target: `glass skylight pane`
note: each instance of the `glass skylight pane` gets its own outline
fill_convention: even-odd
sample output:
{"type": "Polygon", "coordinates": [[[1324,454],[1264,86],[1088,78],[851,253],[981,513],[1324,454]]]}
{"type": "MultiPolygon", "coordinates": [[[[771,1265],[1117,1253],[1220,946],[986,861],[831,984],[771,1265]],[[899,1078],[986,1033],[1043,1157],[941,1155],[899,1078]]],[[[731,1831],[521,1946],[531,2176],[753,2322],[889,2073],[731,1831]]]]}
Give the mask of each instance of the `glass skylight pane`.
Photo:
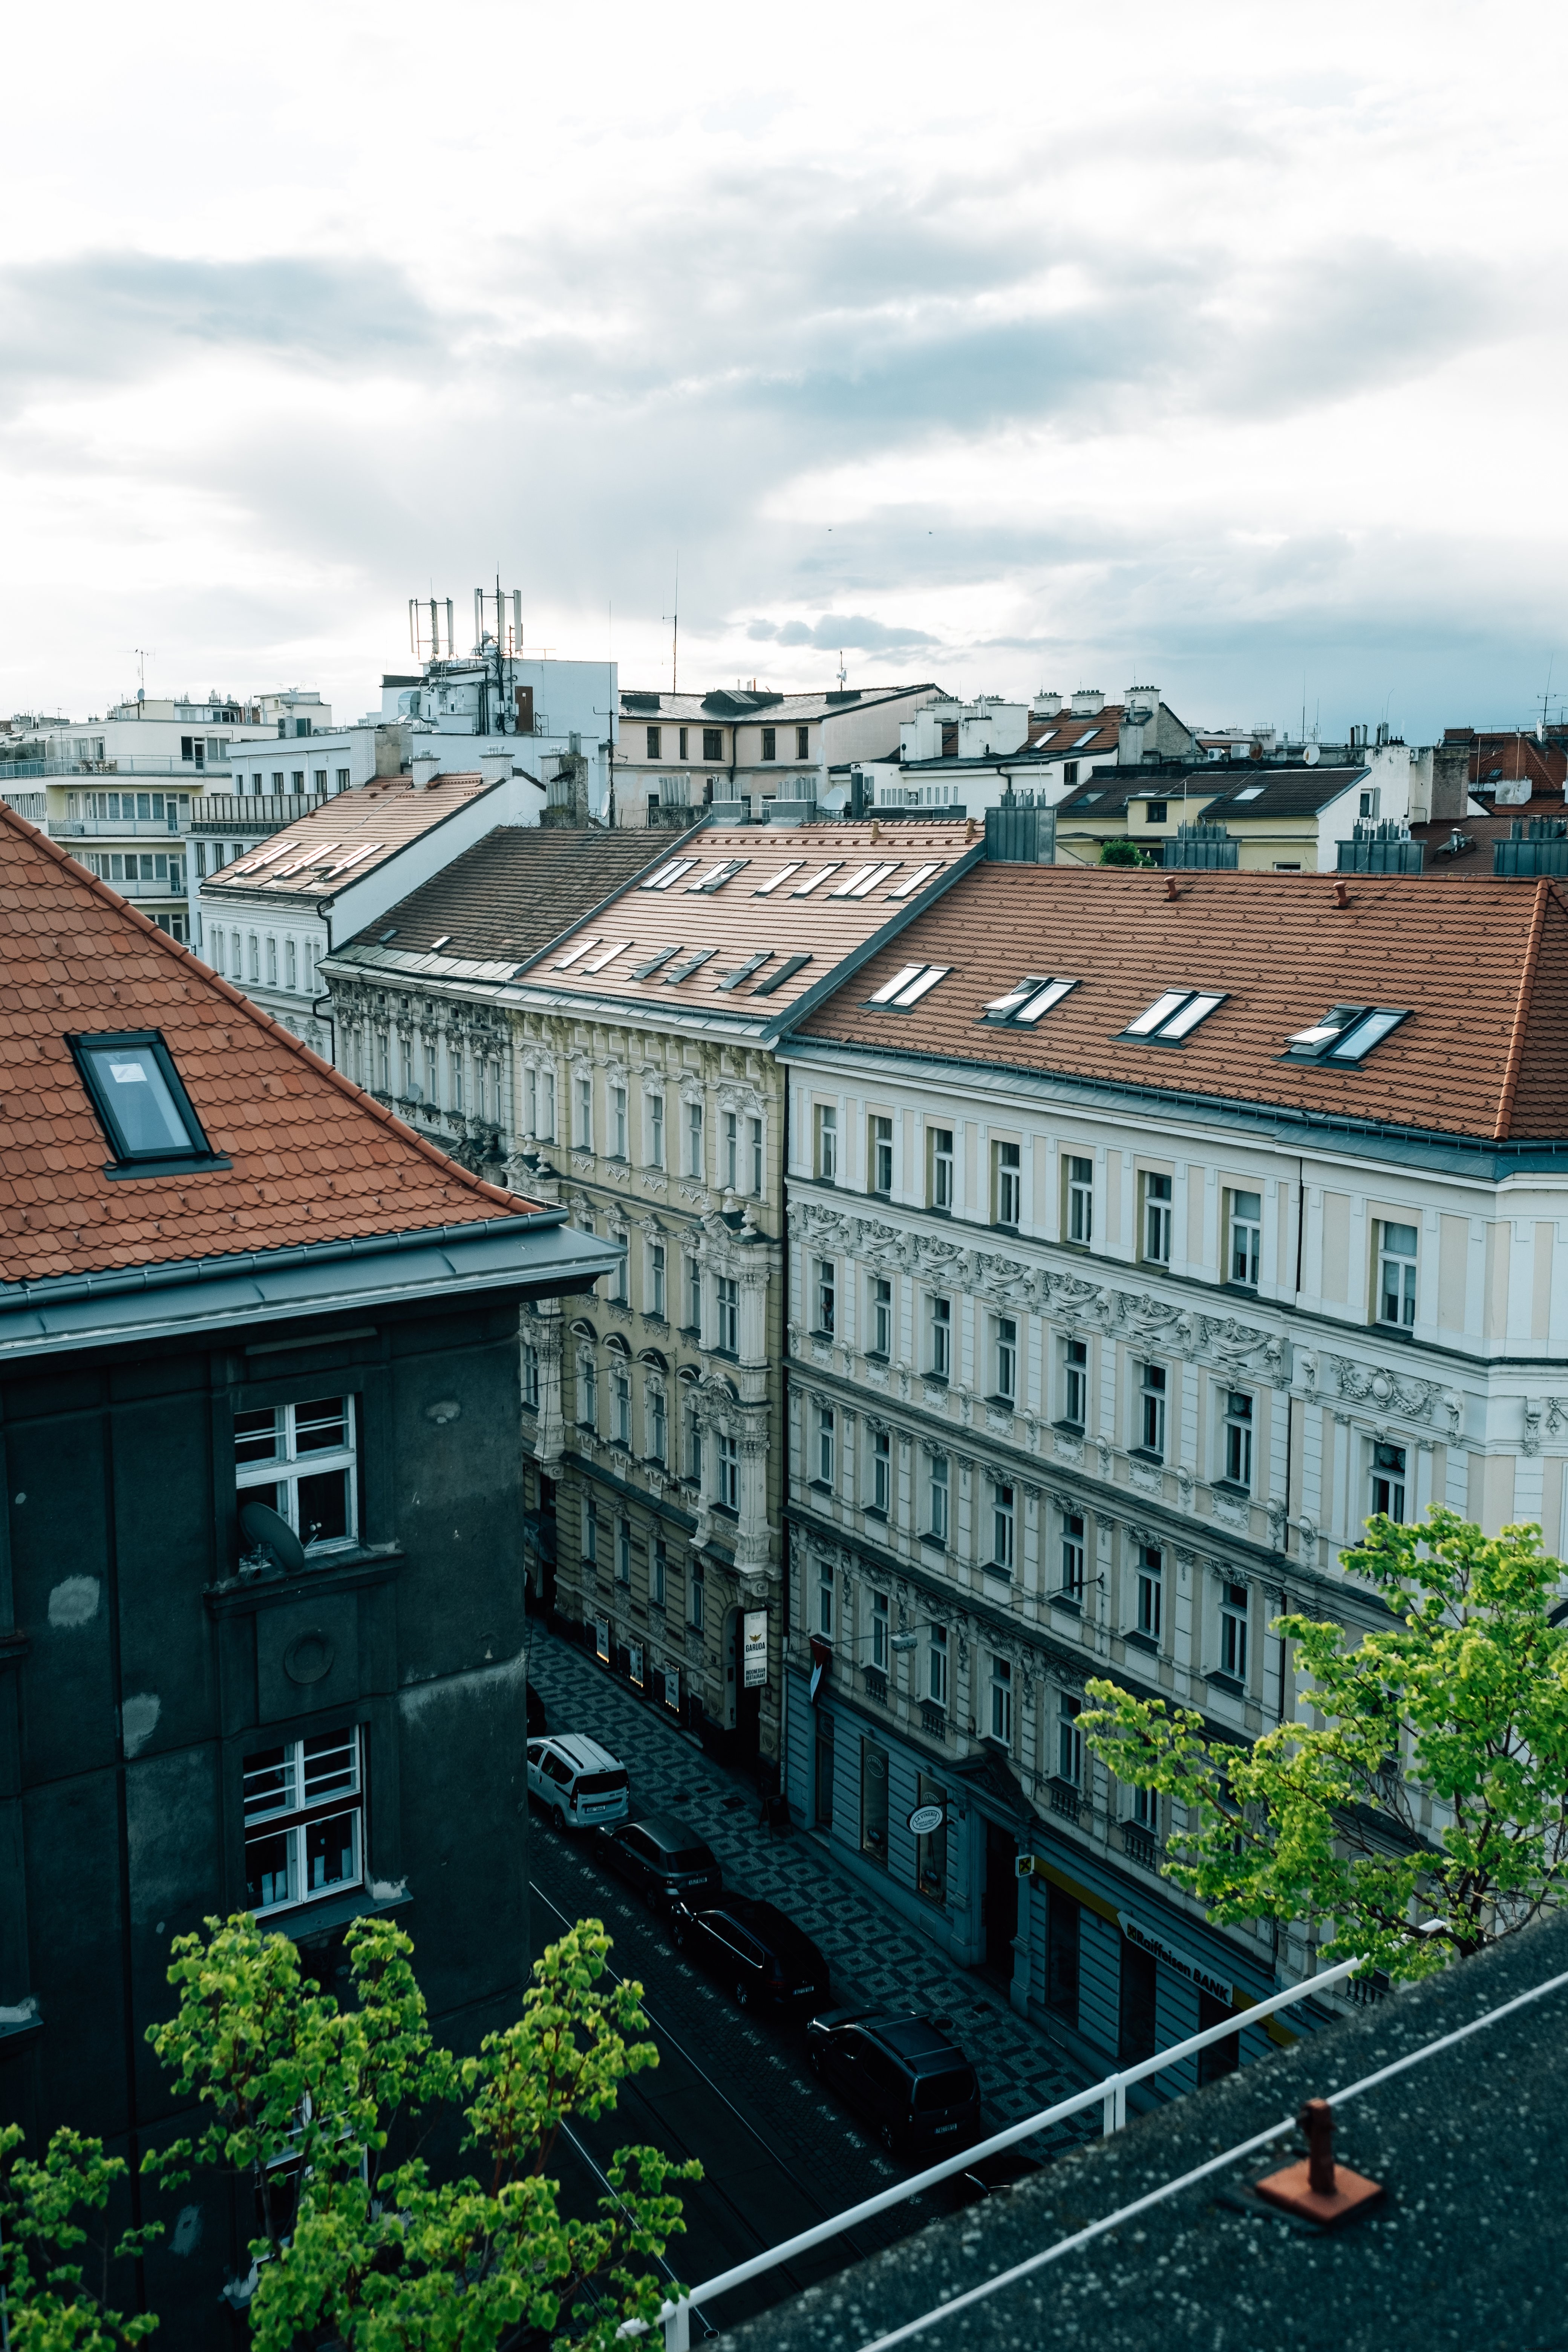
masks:
{"type": "Polygon", "coordinates": [[[765,896],[779,888],[784,882],[800,870],[805,864],[805,860],[792,860],[785,864],[767,881],[756,887],[753,895],[765,896]]]}
{"type": "Polygon", "coordinates": [[[708,947],[698,951],[687,959],[685,962],[675,964],[662,975],[662,985],[677,985],[694,973],[718,951],[714,947],[708,947]]]}
{"type": "Polygon", "coordinates": [[[665,889],[696,865],[697,859],[689,857],[678,857],[668,862],[645,879],[639,886],[642,889],[665,889]]]}
{"type": "Polygon", "coordinates": [[[582,940],[569,949],[554,966],[555,970],[564,970],[602,943],[602,935],[595,935],[582,940]]]}
{"type": "Polygon", "coordinates": [[[1058,979],[1050,982],[1044,991],[1020,1010],[1016,1017],[1018,1024],[1032,1024],[1039,1020],[1077,984],[1072,979],[1058,979]]]}
{"type": "Polygon", "coordinates": [[[343,872],[370,856],[384,848],[385,845],[378,843],[371,843],[355,849],[343,858],[336,862],[332,869],[334,875],[343,872]]]}
{"type": "Polygon", "coordinates": [[[1184,990],[1166,991],[1155,1003],[1127,1024],[1127,1034],[1146,1035],[1162,1027],[1186,1000],[1190,992],[1184,990]]]}
{"type": "Polygon", "coordinates": [[[876,990],[868,1001],[874,1005],[891,1003],[900,992],[921,975],[926,968],[922,963],[911,963],[904,967],[890,980],[876,990]]]}
{"type": "Polygon", "coordinates": [[[722,992],[732,992],[770,960],[773,950],[761,950],[754,953],[738,967],[720,980],[716,986],[722,992]]]}
{"type": "Polygon", "coordinates": [[[596,972],[601,971],[613,960],[630,947],[632,943],[628,939],[613,944],[584,963],[583,970],[586,972],[596,972]]]}
{"type": "Polygon", "coordinates": [[[1340,1024],[1324,1023],[1290,1034],[1286,1041],[1289,1046],[1322,1045],[1341,1034],[1340,1024]]]}
{"type": "Polygon", "coordinates": [[[889,900],[900,900],[909,898],[929,878],[941,870],[941,861],[932,861],[920,865],[886,893],[889,900]]]}
{"type": "Polygon", "coordinates": [[[289,865],[279,866],[275,879],[301,870],[312,865],[326,862],[333,853],[342,845],[337,842],[328,842],[313,848],[302,856],[291,859],[289,865]]]}
{"type": "Polygon", "coordinates": [[[794,888],[788,895],[805,897],[814,891],[833,874],[840,870],[844,861],[838,860],[825,866],[794,888]]]}
{"type": "Polygon", "coordinates": [[[640,979],[651,976],[680,952],[680,944],[677,943],[660,949],[631,969],[631,977],[640,979]]]}
{"type": "Polygon", "coordinates": [[[1158,1033],[1163,1038],[1179,1038],[1184,1036],[1224,1001],[1223,995],[1215,993],[1194,995],[1158,1033]]]}
{"type": "Polygon", "coordinates": [[[1403,1012],[1381,1011],[1373,1013],[1354,1026],[1332,1050],[1328,1058],[1331,1060],[1359,1061],[1403,1020],[1403,1012]]]}
{"type": "Polygon", "coordinates": [[[749,858],[742,856],[726,860],[694,883],[686,886],[688,893],[711,893],[719,889],[751,862],[749,858]]]}
{"type": "Polygon", "coordinates": [[[1264,789],[1260,784],[1245,788],[1236,793],[1234,799],[1237,802],[1250,801],[1261,796],[1264,789]]]}
{"type": "Polygon", "coordinates": [[[899,993],[893,1002],[900,1007],[909,1007],[917,1003],[951,971],[951,967],[927,966],[911,983],[899,993]]]}
{"type": "Polygon", "coordinates": [[[871,864],[858,868],[827,894],[833,898],[863,898],[869,895],[879,883],[898,870],[900,859],[871,864]]]}
{"type": "Polygon", "coordinates": [[[989,1016],[1003,1017],[1027,1001],[1031,994],[1046,984],[1042,978],[1027,977],[1014,989],[1001,997],[987,1002],[982,1009],[989,1016]]]}
{"type": "Polygon", "coordinates": [[[766,997],[780,988],[814,960],[809,952],[801,952],[790,955],[776,971],[769,973],[758,982],[751,992],[752,998],[766,997]]]}
{"type": "Polygon", "coordinates": [[[1076,750],[1080,750],[1095,740],[1096,736],[1102,730],[1098,726],[1089,730],[1080,737],[1073,747],[1076,750]]]}

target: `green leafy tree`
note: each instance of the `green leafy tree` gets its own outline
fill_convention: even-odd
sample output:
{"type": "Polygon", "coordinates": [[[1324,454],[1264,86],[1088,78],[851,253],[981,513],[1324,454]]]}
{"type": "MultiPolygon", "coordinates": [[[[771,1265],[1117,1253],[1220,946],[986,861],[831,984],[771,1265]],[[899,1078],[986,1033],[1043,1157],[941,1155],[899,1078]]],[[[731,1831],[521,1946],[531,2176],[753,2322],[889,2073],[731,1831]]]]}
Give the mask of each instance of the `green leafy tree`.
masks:
{"type": "Polygon", "coordinates": [[[242,1913],[175,1941],[170,1979],[180,1994],[176,2015],[148,2033],[181,2093],[211,2111],[205,2130],[144,2164],[174,2184],[195,2163],[221,2167],[252,2184],[259,2222],[250,2333],[260,2352],[279,2352],[329,2336],[354,2352],[488,2352],[525,2332],[552,2331],[568,2313],[574,2345],[607,2347],[626,2318],[655,2319],[666,2290],[647,2266],[684,2225],[669,2183],[700,2176],[645,2146],[621,2149],[605,2170],[611,2190],[593,2221],[566,2217],[545,2166],[568,2118],[595,2119],[614,2107],[621,2080],[658,2063],[653,2043],[629,2039],[646,2027],[639,1985],[608,1977],[609,1938],[598,1921],[580,1922],[537,1962],[520,2020],[462,2059],[434,2045],[406,1937],[384,1918],[355,1923],[347,1935],[354,2001],[342,2007],[301,1971],[294,1945],[242,1913]],[[434,2179],[416,2137],[457,2116],[478,2168],[456,2179],[434,2179]],[[382,2161],[394,2137],[415,2148],[385,2170],[382,2161]]]}
{"type": "Polygon", "coordinates": [[[1102,843],[1099,861],[1101,866],[1129,867],[1152,866],[1154,861],[1141,848],[1129,838],[1114,838],[1102,843]]]}
{"type": "Polygon", "coordinates": [[[159,2325],[154,2315],[125,2316],[108,2304],[111,2263],[137,2258],[161,2231],[156,2222],[113,2239],[106,2225],[96,2240],[79,2213],[103,2213],[115,2186],[128,2172],[123,2160],[104,2156],[101,2142],[63,2127],[55,2133],[41,2163],[22,2155],[25,2135],[19,2126],[0,2127],[0,2337],[17,2352],[110,2352],[142,2342],[159,2325]],[[91,2256],[97,2289],[88,2285],[84,2255],[91,2256]]]}
{"type": "Polygon", "coordinates": [[[1290,1615],[1274,1622],[1308,1675],[1298,1714],[1248,1746],[1207,1738],[1197,1713],[1140,1698],[1102,1679],[1087,1685],[1096,1708],[1079,1718],[1087,1738],[1121,1780],[1164,1793],[1186,1809],[1186,1827],[1173,1833],[1165,1873],[1225,1922],[1306,1920],[1327,1932],[1326,1958],[1356,1957],[1395,1978],[1416,1978],[1521,1927],[1563,1897],[1568,1867],[1568,1628],[1551,1624],[1563,1565],[1542,1553],[1537,1527],[1506,1527],[1496,1538],[1435,1505],[1424,1528],[1372,1517],[1363,1545],[1342,1555],[1343,1565],[1379,1590],[1396,1622],[1350,1643],[1342,1625],[1290,1615]]]}

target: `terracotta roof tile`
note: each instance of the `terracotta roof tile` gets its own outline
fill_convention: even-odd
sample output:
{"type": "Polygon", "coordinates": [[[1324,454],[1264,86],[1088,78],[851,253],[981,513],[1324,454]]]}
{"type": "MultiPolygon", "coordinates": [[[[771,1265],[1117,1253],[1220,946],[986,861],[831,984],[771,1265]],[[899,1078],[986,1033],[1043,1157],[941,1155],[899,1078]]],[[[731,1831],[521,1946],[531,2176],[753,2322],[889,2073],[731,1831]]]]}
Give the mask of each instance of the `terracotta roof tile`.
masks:
{"type": "Polygon", "coordinates": [[[244,856],[203,884],[203,897],[220,906],[227,891],[248,895],[263,889],[268,898],[330,900],[471,802],[500,788],[478,772],[437,775],[426,787],[417,788],[407,776],[379,778],[326,800],[301,818],[247,849],[244,856]]]}
{"type": "Polygon", "coordinates": [[[802,1034],[870,1047],[1283,1108],[1475,1138],[1537,1140],[1568,1136],[1568,906],[1555,885],[1459,878],[1436,888],[1422,877],[1343,877],[1347,905],[1335,905],[1339,878],[1193,873],[1176,876],[989,864],[975,867],[803,1024],[802,1034]],[[1411,1016],[1352,1071],[1280,1059],[1286,1039],[1339,1002],[1405,1008],[1411,1016]],[[1177,1048],[1146,1045],[1119,1034],[1166,988],[1223,990],[1226,1000],[1177,1048]],[[1032,1031],[983,1024],[982,1007],[1033,974],[1075,978],[1080,984],[1032,1031]],[[952,973],[906,1014],[868,1008],[866,1000],[905,962],[948,963],[952,973]]]}
{"type": "Polygon", "coordinates": [[[0,804],[0,1110],[6,1143],[0,1162],[0,1282],[14,1282],[489,1220],[532,1205],[473,1178],[395,1119],[8,808],[0,804]],[[65,1042],[67,1033],[141,1029],[162,1033],[212,1146],[233,1161],[231,1169],[112,1181],[102,1173],[110,1152],[65,1042]]]}
{"type": "Polygon", "coordinates": [[[369,951],[374,959],[396,964],[410,957],[425,957],[441,940],[447,959],[520,962],[540,950],[635,876],[666,860],[681,836],[656,831],[500,826],[363,930],[340,954],[369,951]],[[377,955],[387,930],[395,929],[396,940],[377,955]]]}

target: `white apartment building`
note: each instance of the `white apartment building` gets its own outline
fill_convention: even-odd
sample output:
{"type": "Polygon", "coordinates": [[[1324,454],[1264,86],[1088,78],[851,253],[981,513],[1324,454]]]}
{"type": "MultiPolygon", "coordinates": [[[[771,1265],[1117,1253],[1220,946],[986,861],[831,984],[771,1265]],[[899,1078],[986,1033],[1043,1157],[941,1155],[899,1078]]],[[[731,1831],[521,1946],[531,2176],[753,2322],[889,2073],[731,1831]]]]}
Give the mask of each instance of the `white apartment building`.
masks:
{"type": "Polygon", "coordinates": [[[1229,2061],[1263,2048],[1246,2005],[1313,1964],[1304,1936],[1217,1928],[1158,1872],[1170,1809],[1113,1780],[1076,1728],[1091,1674],[1197,1708],[1219,1735],[1246,1740],[1280,1719],[1292,1696],[1293,1661],[1268,1627],[1288,1608],[1367,1628],[1384,1611],[1338,1564],[1373,1511],[1414,1521],[1436,1499],[1488,1528],[1534,1519],[1553,1550],[1568,1543],[1568,1103],[1549,1009],[1568,960],[1568,915],[1551,884],[1099,871],[982,865],[779,1046],[789,1073],[790,1626],[787,1752],[791,1804],[893,1908],[962,1959],[1004,1971],[1015,2000],[1104,2055],[1138,2056],[1234,2013],[1229,2061]]]}
{"type": "Polygon", "coordinates": [[[616,765],[616,824],[635,826],[689,822],[708,809],[719,822],[802,823],[817,811],[847,814],[854,793],[853,777],[862,766],[897,757],[901,725],[942,694],[932,684],[791,695],[759,688],[754,684],[694,695],[626,689],[620,696],[621,727],[616,765]]]}

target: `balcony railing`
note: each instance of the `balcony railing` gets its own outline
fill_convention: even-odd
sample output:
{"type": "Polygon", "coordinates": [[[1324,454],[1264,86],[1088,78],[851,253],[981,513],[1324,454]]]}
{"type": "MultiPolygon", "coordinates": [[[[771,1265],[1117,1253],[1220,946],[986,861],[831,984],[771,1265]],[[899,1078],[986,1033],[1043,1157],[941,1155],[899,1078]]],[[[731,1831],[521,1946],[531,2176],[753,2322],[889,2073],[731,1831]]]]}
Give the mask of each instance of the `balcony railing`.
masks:
{"type": "Polygon", "coordinates": [[[1081,1792],[1070,1783],[1058,1780],[1052,1780],[1048,1785],[1048,1797],[1052,1811],[1075,1823],[1079,1820],[1083,1802],[1081,1792]]]}
{"type": "Polygon", "coordinates": [[[933,1702],[922,1701],[921,1708],[921,1729],[931,1738],[944,1740],[947,1734],[947,1717],[944,1707],[933,1702]]]}
{"type": "Polygon", "coordinates": [[[1121,1825],[1121,1835],[1123,1851],[1133,1863],[1151,1872],[1158,1871],[1162,1848],[1158,1836],[1146,1826],[1132,1821],[1125,1821],[1121,1825]]]}
{"type": "Polygon", "coordinates": [[[886,1706],[888,1699],[888,1679],[886,1671],[868,1664],[863,1670],[864,1689],[866,1696],[875,1704],[886,1706]]]}
{"type": "Polygon", "coordinates": [[[321,807],[324,799],[336,795],[305,794],[258,795],[208,793],[192,808],[191,829],[197,832],[221,832],[249,829],[270,832],[286,824],[296,822],[321,807]]]}

